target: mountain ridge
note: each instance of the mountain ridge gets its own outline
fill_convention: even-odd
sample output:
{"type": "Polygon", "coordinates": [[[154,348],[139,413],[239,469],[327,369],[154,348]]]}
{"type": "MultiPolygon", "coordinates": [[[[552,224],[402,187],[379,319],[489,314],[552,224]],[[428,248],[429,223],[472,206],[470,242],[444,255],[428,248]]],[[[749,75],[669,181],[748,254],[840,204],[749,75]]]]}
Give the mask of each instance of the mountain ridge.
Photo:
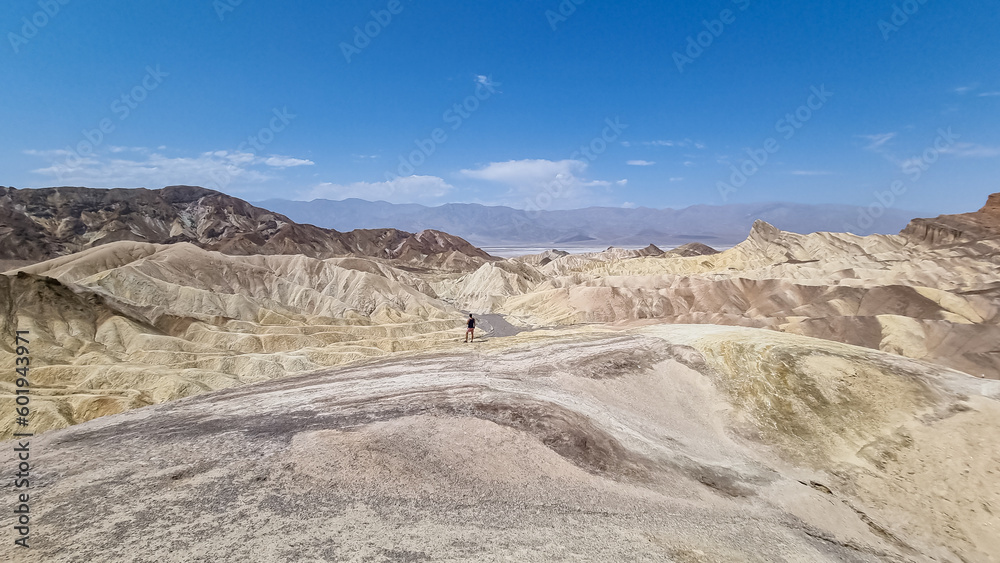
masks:
{"type": "Polygon", "coordinates": [[[194,186],[170,186],[157,190],[139,189],[97,189],[78,187],[62,187],[25,190],[0,186],[0,236],[0,260],[41,261],[118,241],[164,244],[187,242],[208,250],[232,255],[275,254],[299,254],[320,259],[352,255],[428,262],[432,265],[471,262],[477,265],[493,257],[459,237],[432,230],[416,234],[396,229],[360,229],[344,232],[296,222],[282,214],[255,206],[248,202],[216,191],[194,186]]]}
{"type": "Polygon", "coordinates": [[[378,225],[410,230],[430,228],[452,233],[480,246],[505,245],[543,246],[560,245],[678,245],[690,242],[701,242],[718,246],[734,245],[744,240],[754,221],[760,218],[786,231],[805,233],[819,231],[839,232],[854,229],[858,235],[899,233],[918,213],[893,209],[887,210],[866,229],[855,228],[865,208],[841,205],[814,205],[772,202],[718,206],[697,205],[676,209],[590,207],[581,209],[532,212],[501,206],[489,206],[472,203],[450,203],[432,207],[415,204],[399,204],[351,198],[339,201],[319,199],[308,202],[271,199],[256,204],[283,213],[297,221],[335,229],[366,228],[378,225]]]}
{"type": "Polygon", "coordinates": [[[935,246],[962,245],[978,246],[987,245],[1000,246],[1000,193],[994,193],[989,196],[985,205],[978,211],[966,213],[943,215],[933,218],[914,218],[901,233],[911,240],[935,246]]]}

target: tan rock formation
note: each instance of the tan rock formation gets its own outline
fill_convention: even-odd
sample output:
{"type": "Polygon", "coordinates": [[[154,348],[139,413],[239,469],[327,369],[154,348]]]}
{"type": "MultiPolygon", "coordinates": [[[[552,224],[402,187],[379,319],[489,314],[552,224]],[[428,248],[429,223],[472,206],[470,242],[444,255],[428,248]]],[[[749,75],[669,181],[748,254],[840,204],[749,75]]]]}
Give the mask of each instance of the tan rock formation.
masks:
{"type": "MultiPolygon", "coordinates": [[[[163,246],[121,241],[32,266],[16,274],[0,275],[0,367],[13,370],[15,357],[12,348],[14,330],[30,330],[36,431],[62,427],[130,408],[401,351],[439,346],[456,338],[463,322],[460,311],[436,298],[428,282],[387,262],[361,258],[314,259],[303,256],[230,256],[184,243],[163,246]]],[[[0,382],[0,436],[9,436],[14,430],[12,381],[0,382]]]]}
{"type": "MultiPolygon", "coordinates": [[[[659,326],[628,334],[576,329],[551,334],[527,333],[488,349],[414,355],[212,393],[98,419],[33,440],[37,482],[46,491],[32,504],[37,540],[32,552],[2,548],[10,561],[144,560],[171,561],[321,560],[582,561],[997,561],[1000,518],[1000,397],[962,374],[871,350],[770,331],[704,326],[659,326]]],[[[10,528],[9,510],[0,525],[10,528]]]]}

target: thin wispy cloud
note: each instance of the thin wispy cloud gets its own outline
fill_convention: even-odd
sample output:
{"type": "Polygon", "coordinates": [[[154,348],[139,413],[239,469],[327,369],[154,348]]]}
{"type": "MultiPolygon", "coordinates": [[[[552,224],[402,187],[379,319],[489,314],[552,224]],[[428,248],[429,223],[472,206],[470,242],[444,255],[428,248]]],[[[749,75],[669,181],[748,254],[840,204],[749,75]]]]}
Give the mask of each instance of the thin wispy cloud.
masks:
{"type": "Polygon", "coordinates": [[[693,147],[700,150],[706,149],[707,147],[704,143],[692,141],[691,139],[686,139],[682,140],[662,140],[644,141],[640,143],[645,146],[666,147],[688,148],[693,147]]]}
{"type": "Polygon", "coordinates": [[[826,171],[800,170],[795,170],[790,172],[790,174],[798,176],[825,176],[832,175],[832,172],[826,171]]]}
{"type": "Polygon", "coordinates": [[[943,154],[947,154],[962,158],[995,158],[1000,157],[1000,146],[990,146],[972,143],[956,143],[955,145],[939,150],[943,154]]]}
{"type": "Polygon", "coordinates": [[[858,137],[869,141],[865,148],[867,150],[875,152],[880,152],[885,145],[897,136],[897,132],[889,132],[891,133],[886,133],[870,135],[858,135],[858,137]]]}
{"type": "Polygon", "coordinates": [[[656,164],[655,162],[643,160],[629,160],[626,164],[630,166],[652,166],[656,164]]]}
{"type": "Polygon", "coordinates": [[[300,159],[291,157],[275,156],[264,158],[263,164],[273,167],[280,168],[285,168],[301,166],[310,166],[315,164],[313,161],[305,159],[300,159]]]}
{"type": "MultiPolygon", "coordinates": [[[[144,154],[149,154],[150,149],[143,147],[110,146],[109,145],[108,150],[112,153],[118,154],[126,152],[134,152],[144,154]]],[[[158,150],[162,150],[166,147],[162,147],[158,150]]]]}
{"type": "Polygon", "coordinates": [[[156,150],[139,147],[110,147],[104,152],[83,157],[67,150],[25,150],[24,154],[41,159],[47,163],[30,171],[34,174],[47,178],[50,183],[83,185],[91,187],[143,187],[183,184],[207,186],[233,182],[258,183],[276,178],[271,171],[315,164],[310,160],[280,155],[259,156],[253,153],[237,151],[211,151],[188,157],[167,156],[156,150]]]}
{"type": "Polygon", "coordinates": [[[978,84],[972,84],[970,85],[955,87],[952,91],[960,95],[964,95],[978,88],[978,84]]]}
{"type": "Polygon", "coordinates": [[[992,91],[990,92],[985,92],[978,94],[978,97],[995,97],[1000,96],[1000,91],[992,91]]]}
{"type": "Polygon", "coordinates": [[[445,196],[456,189],[442,178],[434,176],[419,176],[415,175],[382,182],[356,182],[345,184],[325,182],[298,194],[297,199],[307,201],[318,199],[340,200],[351,198],[358,198],[372,201],[379,200],[395,203],[426,203],[445,196]]]}
{"type": "Polygon", "coordinates": [[[476,75],[475,82],[479,85],[488,89],[491,91],[496,90],[501,86],[501,83],[494,81],[491,76],[483,75],[476,75]]]}
{"type": "Polygon", "coordinates": [[[985,159],[1000,158],[1000,146],[993,146],[967,142],[954,142],[959,136],[952,133],[951,128],[947,128],[948,144],[942,147],[937,146],[942,137],[934,141],[934,145],[901,157],[898,151],[890,151],[887,144],[896,137],[896,133],[858,136],[870,141],[865,148],[878,154],[904,172],[917,169],[925,169],[928,163],[927,151],[933,150],[936,154],[968,159],[985,159]],[[917,152],[922,153],[914,156],[917,152]]]}
{"type": "Polygon", "coordinates": [[[893,165],[903,170],[907,169],[908,164],[906,160],[902,160],[890,150],[890,143],[899,136],[897,132],[860,135],[856,135],[857,138],[864,139],[868,143],[864,146],[864,150],[877,154],[893,165]]]}

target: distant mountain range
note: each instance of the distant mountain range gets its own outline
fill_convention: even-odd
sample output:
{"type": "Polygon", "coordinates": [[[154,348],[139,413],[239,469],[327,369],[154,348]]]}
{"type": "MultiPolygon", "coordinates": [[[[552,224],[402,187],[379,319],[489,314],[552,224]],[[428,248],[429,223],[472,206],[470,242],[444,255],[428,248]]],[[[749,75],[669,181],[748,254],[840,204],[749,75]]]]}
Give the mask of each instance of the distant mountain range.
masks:
{"type": "Polygon", "coordinates": [[[0,188],[0,260],[18,262],[37,262],[120,241],[162,244],[190,243],[202,248],[231,255],[254,255],[299,254],[315,258],[355,255],[401,260],[429,266],[477,266],[492,258],[488,254],[455,236],[430,230],[422,230],[416,234],[388,228],[344,232],[296,223],[284,215],[254,206],[242,200],[216,191],[190,186],[172,186],[161,189],[94,189],[78,187],[31,189],[0,188]]]}
{"type": "Polygon", "coordinates": [[[393,204],[382,201],[373,202],[359,199],[299,201],[272,199],[256,204],[283,214],[298,222],[341,230],[389,227],[407,231],[435,229],[461,237],[478,246],[548,246],[569,248],[583,246],[614,245],[676,245],[697,241],[716,246],[737,244],[745,239],[755,220],[763,220],[783,230],[805,234],[818,231],[851,232],[861,235],[899,233],[917,213],[891,208],[873,220],[864,208],[844,205],[813,205],[786,203],[737,204],[720,206],[698,205],[682,209],[618,208],[597,207],[562,211],[544,211],[534,214],[509,207],[472,204],[450,204],[434,207],[412,204],[393,204]]]}

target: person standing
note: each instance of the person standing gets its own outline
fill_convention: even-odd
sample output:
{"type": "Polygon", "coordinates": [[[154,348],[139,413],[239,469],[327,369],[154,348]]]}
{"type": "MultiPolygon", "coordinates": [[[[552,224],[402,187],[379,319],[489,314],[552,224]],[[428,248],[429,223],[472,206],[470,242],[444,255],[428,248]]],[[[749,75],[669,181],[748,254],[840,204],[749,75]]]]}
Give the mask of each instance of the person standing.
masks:
{"type": "Polygon", "coordinates": [[[470,312],[467,324],[466,338],[464,342],[468,343],[471,337],[474,342],[474,332],[476,324],[476,320],[470,312]]]}

